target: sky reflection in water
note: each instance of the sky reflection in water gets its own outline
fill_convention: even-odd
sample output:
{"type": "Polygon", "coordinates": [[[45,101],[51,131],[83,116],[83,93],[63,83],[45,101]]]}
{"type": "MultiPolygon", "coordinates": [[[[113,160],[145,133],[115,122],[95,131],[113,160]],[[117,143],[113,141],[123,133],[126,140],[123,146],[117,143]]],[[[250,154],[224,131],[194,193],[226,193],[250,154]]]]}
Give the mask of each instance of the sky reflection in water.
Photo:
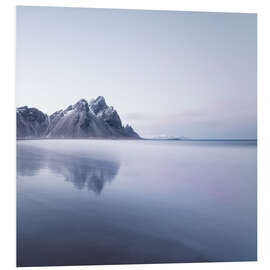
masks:
{"type": "Polygon", "coordinates": [[[114,141],[60,140],[40,141],[17,141],[17,262],[19,266],[94,264],[179,262],[256,260],[256,234],[257,230],[256,219],[256,184],[256,149],[256,142],[171,142],[133,141],[114,141]]]}

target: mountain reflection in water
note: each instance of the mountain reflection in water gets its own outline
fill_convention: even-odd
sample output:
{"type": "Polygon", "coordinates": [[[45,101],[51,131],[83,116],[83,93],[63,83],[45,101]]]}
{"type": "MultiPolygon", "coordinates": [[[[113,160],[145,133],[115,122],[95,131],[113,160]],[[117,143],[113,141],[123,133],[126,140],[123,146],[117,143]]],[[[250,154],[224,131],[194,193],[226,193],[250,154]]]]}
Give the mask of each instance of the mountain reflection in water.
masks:
{"type": "Polygon", "coordinates": [[[43,266],[148,263],[255,261],[257,257],[257,180],[257,147],[256,142],[197,141],[97,140],[22,140],[17,142],[17,258],[17,266],[43,266]]]}
{"type": "Polygon", "coordinates": [[[52,172],[63,176],[65,180],[72,183],[79,190],[86,188],[100,195],[104,187],[105,183],[110,182],[114,179],[118,172],[120,167],[119,162],[110,160],[95,159],[88,157],[79,157],[73,154],[69,153],[64,154],[46,150],[40,148],[27,145],[18,145],[17,152],[17,174],[20,176],[33,176],[39,173],[40,170],[48,168],[52,172]]]}

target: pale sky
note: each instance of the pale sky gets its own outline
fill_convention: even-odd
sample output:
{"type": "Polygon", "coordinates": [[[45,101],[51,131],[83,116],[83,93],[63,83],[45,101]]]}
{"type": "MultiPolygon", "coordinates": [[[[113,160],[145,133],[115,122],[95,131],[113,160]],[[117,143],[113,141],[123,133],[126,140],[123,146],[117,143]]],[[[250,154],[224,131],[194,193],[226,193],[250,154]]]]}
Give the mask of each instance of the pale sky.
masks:
{"type": "Polygon", "coordinates": [[[167,135],[197,138],[257,138],[257,16],[253,14],[212,13],[190,12],[99,9],[29,7],[19,6],[17,10],[16,79],[16,106],[26,105],[35,107],[48,114],[73,104],[82,98],[89,100],[101,95],[105,97],[107,104],[113,106],[118,112],[124,124],[130,123],[141,136],[167,135]]]}

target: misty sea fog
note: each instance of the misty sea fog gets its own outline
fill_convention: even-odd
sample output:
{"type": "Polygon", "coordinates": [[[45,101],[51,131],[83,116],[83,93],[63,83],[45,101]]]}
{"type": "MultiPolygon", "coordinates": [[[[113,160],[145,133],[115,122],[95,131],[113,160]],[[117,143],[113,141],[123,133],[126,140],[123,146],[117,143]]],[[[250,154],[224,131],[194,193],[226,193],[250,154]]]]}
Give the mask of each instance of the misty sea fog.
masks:
{"type": "Polygon", "coordinates": [[[243,261],[257,259],[257,227],[256,223],[257,211],[257,187],[256,183],[257,173],[257,141],[172,141],[120,140],[22,140],[17,142],[17,266],[108,264],[182,262],[243,261]]]}

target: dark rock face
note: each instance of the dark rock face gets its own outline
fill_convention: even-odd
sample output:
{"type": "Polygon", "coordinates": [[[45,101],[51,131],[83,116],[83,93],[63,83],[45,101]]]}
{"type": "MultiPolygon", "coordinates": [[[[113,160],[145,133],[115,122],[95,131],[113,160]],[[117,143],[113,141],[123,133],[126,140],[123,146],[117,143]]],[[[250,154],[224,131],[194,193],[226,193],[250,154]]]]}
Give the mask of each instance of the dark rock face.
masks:
{"type": "Polygon", "coordinates": [[[118,114],[116,110],[111,106],[109,107],[106,103],[104,97],[99,96],[96,100],[90,101],[89,106],[93,113],[100,119],[107,123],[108,125],[117,129],[121,129],[122,127],[122,123],[118,114]]]}
{"type": "Polygon", "coordinates": [[[40,138],[38,137],[47,138],[85,138],[89,137],[112,138],[133,138],[140,139],[139,135],[129,126],[123,127],[121,120],[117,112],[113,107],[106,104],[104,97],[99,96],[98,98],[89,102],[83,99],[79,100],[76,104],[68,106],[65,110],[61,110],[57,111],[48,117],[48,116],[35,108],[21,107],[17,109],[17,138],[40,138]]]}
{"type": "Polygon", "coordinates": [[[26,137],[24,138],[31,137],[40,137],[47,133],[49,125],[49,120],[48,116],[37,109],[35,108],[29,108],[26,106],[22,107],[17,108],[17,138],[26,137]]]}
{"type": "Polygon", "coordinates": [[[101,112],[102,112],[108,108],[108,107],[105,101],[104,97],[100,96],[96,98],[96,99],[89,102],[89,106],[95,115],[96,115],[101,112]]]}
{"type": "Polygon", "coordinates": [[[125,127],[125,131],[128,135],[129,133],[129,136],[136,138],[138,135],[131,126],[127,125],[125,127]]]}

